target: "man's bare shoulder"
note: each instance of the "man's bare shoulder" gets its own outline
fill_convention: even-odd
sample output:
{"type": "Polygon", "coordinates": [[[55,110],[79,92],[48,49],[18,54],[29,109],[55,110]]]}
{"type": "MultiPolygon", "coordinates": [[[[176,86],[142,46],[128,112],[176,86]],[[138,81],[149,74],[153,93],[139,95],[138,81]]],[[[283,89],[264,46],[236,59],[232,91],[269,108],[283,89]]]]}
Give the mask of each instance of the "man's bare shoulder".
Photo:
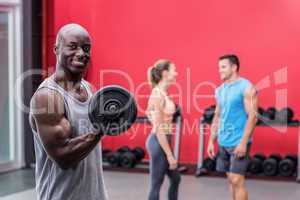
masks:
{"type": "Polygon", "coordinates": [[[30,103],[30,113],[34,116],[44,117],[53,118],[62,116],[64,113],[64,102],[63,98],[60,93],[52,89],[46,88],[42,88],[38,90],[37,90],[33,96],[30,103]]]}

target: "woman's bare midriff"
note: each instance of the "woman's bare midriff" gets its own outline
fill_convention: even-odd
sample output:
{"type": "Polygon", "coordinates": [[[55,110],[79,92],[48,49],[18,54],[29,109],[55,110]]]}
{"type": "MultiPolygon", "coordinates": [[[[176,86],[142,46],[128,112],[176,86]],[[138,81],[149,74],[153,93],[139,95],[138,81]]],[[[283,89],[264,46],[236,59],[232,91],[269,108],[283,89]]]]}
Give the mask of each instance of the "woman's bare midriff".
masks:
{"type": "MultiPolygon", "coordinates": [[[[163,93],[162,101],[166,102],[165,103],[163,108],[163,112],[161,113],[163,121],[160,125],[160,130],[163,130],[164,133],[168,135],[172,135],[172,131],[173,123],[172,123],[174,112],[175,114],[176,109],[175,105],[171,98],[164,94],[163,93]]],[[[153,111],[151,103],[150,103],[147,110],[150,114],[152,110],[153,111]]],[[[157,129],[157,127],[153,127],[152,131],[155,132],[157,129]]]]}

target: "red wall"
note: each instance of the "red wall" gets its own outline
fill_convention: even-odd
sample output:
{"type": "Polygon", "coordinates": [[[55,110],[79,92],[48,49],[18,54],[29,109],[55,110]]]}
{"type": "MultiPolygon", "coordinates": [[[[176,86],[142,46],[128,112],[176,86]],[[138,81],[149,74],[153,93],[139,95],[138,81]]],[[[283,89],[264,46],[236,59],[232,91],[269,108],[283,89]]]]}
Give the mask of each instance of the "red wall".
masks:
{"type": "MultiPolygon", "coordinates": [[[[88,29],[91,34],[93,43],[92,54],[92,62],[86,78],[97,87],[109,84],[120,84],[128,88],[136,95],[139,106],[139,112],[142,116],[146,103],[145,95],[150,94],[149,86],[145,85],[147,68],[159,58],[168,58],[176,64],[179,74],[177,81],[180,87],[173,87],[171,91],[174,95],[174,99],[183,106],[185,128],[183,132],[181,162],[195,162],[197,157],[198,133],[198,127],[191,128],[198,120],[202,113],[198,108],[203,109],[214,102],[213,96],[214,86],[220,84],[217,63],[219,56],[226,53],[236,53],[241,59],[241,74],[256,84],[263,85],[260,81],[269,79],[271,83],[259,91],[260,105],[266,107],[273,105],[283,106],[287,104],[295,110],[296,117],[300,118],[300,95],[297,90],[298,82],[300,42],[300,29],[299,22],[300,2],[296,0],[287,0],[283,1],[265,0],[240,1],[236,0],[226,1],[213,0],[207,1],[191,0],[187,1],[161,0],[144,1],[138,0],[121,0],[115,1],[93,0],[52,0],[48,6],[48,54],[49,66],[54,66],[55,60],[51,50],[57,30],[64,24],[72,22],[80,23],[88,29]],[[127,77],[116,74],[107,74],[100,80],[100,72],[108,69],[120,70],[129,76],[127,77]],[[193,102],[194,94],[202,95],[193,102]],[[128,83],[129,77],[133,84],[128,83]],[[285,71],[287,76],[285,80],[285,71]]],[[[296,153],[298,128],[289,128],[282,132],[271,128],[259,127],[255,130],[255,139],[252,152],[261,151],[268,154],[272,152],[289,153],[296,153]]],[[[129,134],[135,139],[130,139],[128,134],[118,137],[103,139],[104,146],[109,146],[115,148],[130,142],[130,146],[144,145],[145,139],[150,129],[140,125],[135,125],[129,134]],[[132,136],[139,129],[137,137],[132,136]]]]}

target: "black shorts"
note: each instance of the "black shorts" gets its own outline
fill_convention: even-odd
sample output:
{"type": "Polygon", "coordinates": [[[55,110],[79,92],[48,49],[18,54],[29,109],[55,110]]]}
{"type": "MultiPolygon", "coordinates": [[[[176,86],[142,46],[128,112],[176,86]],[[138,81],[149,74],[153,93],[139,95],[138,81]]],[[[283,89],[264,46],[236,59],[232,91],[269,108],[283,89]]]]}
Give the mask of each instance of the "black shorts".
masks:
{"type": "Polygon", "coordinates": [[[246,174],[249,162],[249,155],[251,144],[248,144],[247,147],[247,151],[245,157],[241,158],[237,158],[234,154],[235,147],[225,147],[219,146],[218,154],[217,159],[216,170],[220,172],[230,173],[234,173],[244,175],[246,174]]]}

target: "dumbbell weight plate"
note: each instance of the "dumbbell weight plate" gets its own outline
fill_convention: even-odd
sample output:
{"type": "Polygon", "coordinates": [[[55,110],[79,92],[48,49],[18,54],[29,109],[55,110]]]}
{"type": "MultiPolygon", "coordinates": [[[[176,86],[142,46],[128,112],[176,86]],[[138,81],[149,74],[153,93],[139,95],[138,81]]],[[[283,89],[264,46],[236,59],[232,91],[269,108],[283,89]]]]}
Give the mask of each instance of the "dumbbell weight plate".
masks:
{"type": "Polygon", "coordinates": [[[116,85],[104,87],[95,93],[91,99],[89,105],[89,117],[92,124],[99,134],[112,136],[117,135],[128,130],[135,121],[137,116],[137,106],[135,101],[132,95],[125,89],[121,87],[116,85]]]}
{"type": "Polygon", "coordinates": [[[209,158],[207,158],[204,160],[204,164],[203,164],[205,169],[207,169],[209,171],[215,171],[216,165],[216,161],[209,158]]]}
{"type": "Polygon", "coordinates": [[[137,161],[141,161],[145,156],[145,152],[144,149],[140,148],[141,147],[137,147],[133,149],[132,152],[135,156],[137,160],[137,161]]]}
{"type": "Polygon", "coordinates": [[[207,123],[211,123],[213,119],[215,113],[215,109],[216,107],[217,106],[214,105],[210,106],[211,107],[205,109],[203,116],[204,117],[204,121],[207,123]]]}
{"type": "Polygon", "coordinates": [[[129,152],[132,150],[127,146],[124,146],[120,147],[118,150],[117,148],[117,152],[124,153],[129,152]]]}
{"type": "Polygon", "coordinates": [[[268,120],[274,120],[277,114],[277,112],[276,108],[272,107],[269,107],[264,113],[264,117],[268,120]]]}
{"type": "Polygon", "coordinates": [[[266,159],[266,156],[261,153],[258,153],[256,154],[252,157],[257,158],[263,161],[266,159]]]}
{"type": "Polygon", "coordinates": [[[102,151],[102,160],[105,162],[107,162],[107,157],[109,154],[110,153],[113,151],[111,149],[107,149],[103,148],[102,151]]]}
{"type": "Polygon", "coordinates": [[[263,161],[267,158],[263,155],[264,154],[258,153],[253,156],[253,157],[250,161],[248,167],[248,171],[253,174],[258,174],[262,172],[263,161]]]}
{"type": "Polygon", "coordinates": [[[106,158],[108,163],[113,167],[118,167],[120,164],[120,159],[121,153],[117,152],[112,152],[107,154],[107,158],[106,158]]]}
{"type": "Polygon", "coordinates": [[[136,163],[136,159],[134,154],[131,152],[125,152],[127,153],[123,153],[120,158],[120,166],[124,168],[132,168],[134,167],[136,163]]]}
{"type": "Polygon", "coordinates": [[[296,166],[294,162],[292,160],[288,159],[286,159],[282,160],[279,164],[279,174],[282,176],[290,176],[294,173],[296,166]]]}
{"type": "Polygon", "coordinates": [[[266,159],[263,163],[263,171],[265,175],[269,176],[273,176],[277,175],[278,171],[278,165],[281,159],[281,156],[277,154],[273,154],[271,155],[270,155],[268,159],[266,159]]]}
{"type": "Polygon", "coordinates": [[[176,123],[178,117],[182,116],[182,114],[181,107],[177,105],[176,106],[176,110],[174,114],[173,115],[172,122],[175,123],[176,123]]]}
{"type": "Polygon", "coordinates": [[[294,173],[296,169],[297,165],[297,156],[291,155],[287,155],[281,162],[280,160],[279,167],[279,172],[281,176],[292,176],[294,173]]]}

